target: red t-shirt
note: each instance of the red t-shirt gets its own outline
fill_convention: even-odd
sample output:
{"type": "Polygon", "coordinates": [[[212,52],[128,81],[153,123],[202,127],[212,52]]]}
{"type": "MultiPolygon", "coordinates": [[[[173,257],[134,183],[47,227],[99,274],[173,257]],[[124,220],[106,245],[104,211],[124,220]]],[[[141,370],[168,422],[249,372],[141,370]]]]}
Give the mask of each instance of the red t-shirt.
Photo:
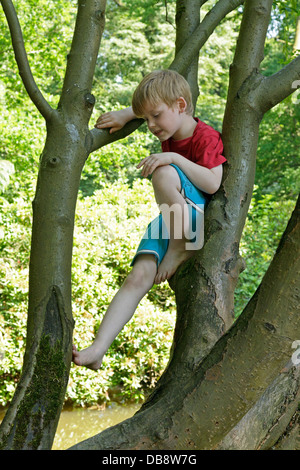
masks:
{"type": "Polygon", "coordinates": [[[197,118],[194,119],[198,122],[192,136],[181,140],[175,140],[171,138],[161,143],[163,152],[175,152],[183,156],[189,160],[195,163],[210,169],[220,165],[226,161],[226,159],[223,155],[223,144],[221,138],[221,134],[210,126],[201,121],[197,118]]]}

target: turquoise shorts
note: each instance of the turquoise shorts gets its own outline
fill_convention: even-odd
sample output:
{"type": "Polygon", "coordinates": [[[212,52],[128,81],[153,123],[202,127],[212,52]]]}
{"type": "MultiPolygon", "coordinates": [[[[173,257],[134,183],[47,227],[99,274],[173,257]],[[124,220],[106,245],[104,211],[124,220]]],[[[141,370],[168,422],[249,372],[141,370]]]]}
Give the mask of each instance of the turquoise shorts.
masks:
{"type": "MultiPolygon", "coordinates": [[[[188,243],[189,249],[197,250],[197,242],[199,238],[199,230],[203,230],[203,216],[205,207],[208,201],[208,197],[203,194],[188,178],[178,166],[171,164],[177,171],[181,182],[181,194],[187,203],[189,212],[190,222],[190,235],[189,239],[190,243],[188,243]]],[[[142,239],[139,245],[135,255],[132,261],[131,266],[133,265],[138,255],[143,254],[152,254],[156,257],[158,266],[160,264],[167,251],[169,243],[169,234],[161,213],[151,222],[150,222],[142,239]]]]}

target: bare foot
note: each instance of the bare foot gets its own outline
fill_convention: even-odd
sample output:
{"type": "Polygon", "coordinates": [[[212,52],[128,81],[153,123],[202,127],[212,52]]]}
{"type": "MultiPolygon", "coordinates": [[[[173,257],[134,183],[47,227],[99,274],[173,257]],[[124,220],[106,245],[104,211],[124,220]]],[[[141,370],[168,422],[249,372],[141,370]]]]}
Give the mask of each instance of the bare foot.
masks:
{"type": "Polygon", "coordinates": [[[156,285],[170,279],[175,273],[177,269],[182,263],[188,259],[193,256],[194,252],[193,250],[176,250],[169,248],[166,253],[160,265],[159,265],[157,273],[154,282],[156,285]]]}
{"type": "Polygon", "coordinates": [[[88,368],[93,370],[97,370],[101,367],[102,361],[103,356],[99,354],[97,350],[94,345],[82,350],[83,351],[78,351],[75,345],[73,345],[72,352],[72,359],[75,364],[79,366],[84,366],[88,368]]]}

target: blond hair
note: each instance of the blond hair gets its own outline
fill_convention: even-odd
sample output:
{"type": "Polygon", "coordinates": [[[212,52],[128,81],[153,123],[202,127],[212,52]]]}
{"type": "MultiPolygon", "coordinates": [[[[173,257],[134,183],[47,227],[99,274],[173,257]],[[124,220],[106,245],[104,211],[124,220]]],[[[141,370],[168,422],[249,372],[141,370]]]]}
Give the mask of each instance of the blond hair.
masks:
{"type": "Polygon", "coordinates": [[[145,76],[134,92],[132,100],[132,107],[134,114],[138,117],[142,117],[146,103],[150,103],[155,106],[161,102],[165,102],[169,107],[173,106],[178,98],[183,97],[187,104],[186,113],[193,116],[193,108],[191,92],[189,85],[185,78],[175,71],[171,70],[156,70],[145,76]]]}

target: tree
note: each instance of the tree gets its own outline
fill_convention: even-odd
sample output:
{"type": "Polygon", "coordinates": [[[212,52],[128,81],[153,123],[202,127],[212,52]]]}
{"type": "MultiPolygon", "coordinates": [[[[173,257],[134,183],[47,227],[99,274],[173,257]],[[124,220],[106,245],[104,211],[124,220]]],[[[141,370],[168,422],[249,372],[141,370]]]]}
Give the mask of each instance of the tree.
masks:
{"type": "MultiPolygon", "coordinates": [[[[128,421],[107,430],[75,448],[120,449],[223,449],[269,448],[282,439],[293,439],[297,432],[297,409],[299,398],[299,368],[292,347],[297,347],[299,336],[299,200],[273,260],[261,284],[237,322],[233,324],[233,294],[243,263],[239,251],[239,244],[253,189],[259,125],[264,114],[294,91],[293,85],[300,75],[300,55],[271,77],[264,77],[260,72],[265,40],[272,10],[272,0],[218,0],[201,22],[199,13],[205,1],[176,0],[176,54],[170,67],[188,77],[196,102],[198,54],[207,39],[225,16],[244,3],[243,16],[234,58],[231,68],[226,110],[223,125],[223,138],[227,159],[222,186],[210,202],[205,221],[205,247],[180,268],[172,280],[177,302],[177,320],[170,362],[154,391],[137,414],[128,421]]],[[[29,95],[46,121],[47,137],[41,159],[34,203],[30,268],[27,342],[22,376],[10,407],[1,426],[1,447],[7,449],[46,449],[51,447],[62,405],[70,367],[73,324],[71,305],[71,260],[75,207],[81,171],[89,154],[97,149],[129,134],[141,124],[141,120],[135,120],[115,134],[87,128],[95,99],[91,93],[94,70],[104,25],[106,0],[79,1],[75,30],[58,109],[51,108],[36,85],[28,63],[16,14],[11,0],[1,0],[7,18],[20,74],[29,95]]]]}

